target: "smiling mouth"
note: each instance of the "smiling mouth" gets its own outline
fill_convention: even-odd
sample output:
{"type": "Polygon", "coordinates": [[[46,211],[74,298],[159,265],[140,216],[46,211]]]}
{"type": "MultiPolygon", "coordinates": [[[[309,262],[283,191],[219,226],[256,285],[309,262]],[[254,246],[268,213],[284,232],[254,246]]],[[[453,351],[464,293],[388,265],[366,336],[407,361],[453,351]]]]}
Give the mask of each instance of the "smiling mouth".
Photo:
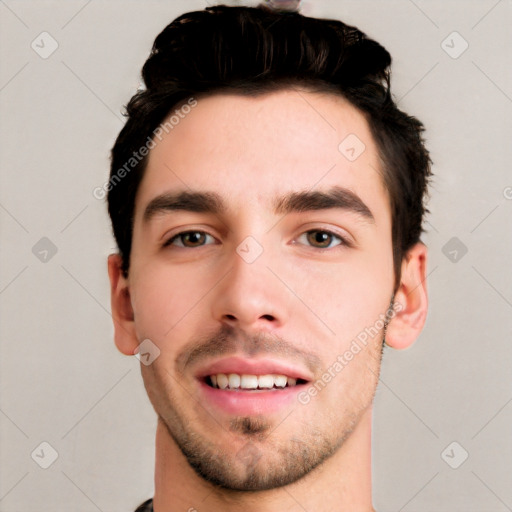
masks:
{"type": "Polygon", "coordinates": [[[276,391],[298,386],[306,383],[307,381],[303,379],[298,379],[281,374],[268,374],[262,375],[229,373],[231,374],[220,373],[205,376],[204,381],[211,388],[237,392],[235,391],[251,392],[275,390],[276,391]]]}

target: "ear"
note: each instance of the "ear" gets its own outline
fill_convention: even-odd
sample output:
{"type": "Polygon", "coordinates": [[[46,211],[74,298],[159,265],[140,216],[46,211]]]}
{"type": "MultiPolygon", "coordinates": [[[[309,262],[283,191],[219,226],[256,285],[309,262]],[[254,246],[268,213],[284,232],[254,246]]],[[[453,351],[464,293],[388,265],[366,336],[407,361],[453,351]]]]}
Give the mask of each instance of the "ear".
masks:
{"type": "Polygon", "coordinates": [[[400,304],[400,308],[394,308],[397,312],[388,325],[385,338],[387,345],[397,349],[402,349],[410,347],[418,337],[425,323],[428,307],[426,279],[427,247],[420,242],[415,245],[407,252],[402,261],[400,284],[395,294],[395,304],[400,304]]]}
{"type": "Polygon", "coordinates": [[[115,343],[120,352],[126,355],[133,355],[138,345],[134,321],[134,314],[132,306],[128,282],[122,271],[122,261],[119,254],[111,254],[108,258],[108,271],[111,288],[111,303],[112,315],[114,326],[114,333],[115,343]]]}

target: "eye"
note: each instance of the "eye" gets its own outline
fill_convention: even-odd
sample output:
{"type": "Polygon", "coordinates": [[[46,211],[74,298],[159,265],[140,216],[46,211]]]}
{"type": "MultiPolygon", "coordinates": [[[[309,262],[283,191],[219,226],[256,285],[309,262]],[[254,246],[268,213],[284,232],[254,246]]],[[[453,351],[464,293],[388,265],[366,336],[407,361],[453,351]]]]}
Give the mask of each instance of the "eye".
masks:
{"type": "Polygon", "coordinates": [[[164,247],[171,246],[171,245],[179,247],[187,248],[191,248],[200,247],[209,243],[215,243],[214,237],[204,232],[200,231],[187,231],[185,232],[181,232],[174,236],[166,242],[165,241],[164,247]]]}
{"type": "Polygon", "coordinates": [[[342,245],[348,245],[346,241],[341,237],[329,231],[323,230],[309,230],[298,237],[299,242],[304,243],[313,247],[321,249],[327,249],[335,246],[342,245]]]}

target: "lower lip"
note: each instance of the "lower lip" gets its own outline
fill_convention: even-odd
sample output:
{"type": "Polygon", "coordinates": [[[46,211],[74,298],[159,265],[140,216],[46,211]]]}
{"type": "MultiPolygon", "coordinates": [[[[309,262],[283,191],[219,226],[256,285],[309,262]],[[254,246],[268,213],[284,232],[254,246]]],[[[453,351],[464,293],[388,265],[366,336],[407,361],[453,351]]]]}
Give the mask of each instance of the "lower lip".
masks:
{"type": "Polygon", "coordinates": [[[229,390],[214,388],[204,382],[200,381],[200,387],[201,395],[205,398],[206,403],[231,415],[267,415],[276,412],[297,400],[297,395],[305,385],[298,385],[275,390],[241,391],[229,390]]]}

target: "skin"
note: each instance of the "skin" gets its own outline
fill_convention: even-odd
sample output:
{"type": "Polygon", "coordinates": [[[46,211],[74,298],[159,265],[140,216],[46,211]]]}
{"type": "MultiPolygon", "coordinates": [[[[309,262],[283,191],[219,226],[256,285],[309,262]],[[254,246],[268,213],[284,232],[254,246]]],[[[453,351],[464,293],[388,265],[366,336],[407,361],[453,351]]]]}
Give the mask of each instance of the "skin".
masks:
{"type": "Polygon", "coordinates": [[[255,97],[221,94],[200,98],[196,107],[151,150],[147,168],[136,198],[131,262],[128,277],[122,277],[119,255],[111,255],[108,260],[116,345],[122,353],[132,356],[141,342],[149,338],[161,352],[151,365],[140,365],[150,399],[159,417],[156,437],[155,512],[191,510],[264,512],[278,510],[371,511],[371,408],[379,373],[383,335],[382,329],[305,405],[295,399],[275,410],[239,415],[227,412],[204,399],[195,375],[201,364],[234,354],[249,358],[265,358],[292,363],[308,374],[310,387],[349,348],[355,337],[387,311],[393,294],[401,309],[387,326],[386,343],[398,349],[411,346],[423,327],[428,306],[425,279],[426,248],[419,242],[403,258],[400,286],[394,291],[394,281],[389,198],[380,175],[378,154],[365,118],[341,97],[305,91],[283,90],[255,97]],[[325,191],[338,185],[356,194],[372,213],[372,220],[349,208],[328,208],[311,211],[275,212],[275,199],[294,192],[325,191]],[[159,211],[148,221],[143,218],[146,207],[158,195],[183,191],[216,192],[226,206],[223,212],[159,211]],[[341,140],[353,133],[365,144],[365,151],[352,163],[338,149],[341,140]],[[264,251],[248,264],[236,249],[250,235],[264,251]],[[193,230],[209,234],[205,237],[176,238],[176,234],[193,230]],[[207,355],[186,359],[195,349],[209,347],[207,355]]]}

